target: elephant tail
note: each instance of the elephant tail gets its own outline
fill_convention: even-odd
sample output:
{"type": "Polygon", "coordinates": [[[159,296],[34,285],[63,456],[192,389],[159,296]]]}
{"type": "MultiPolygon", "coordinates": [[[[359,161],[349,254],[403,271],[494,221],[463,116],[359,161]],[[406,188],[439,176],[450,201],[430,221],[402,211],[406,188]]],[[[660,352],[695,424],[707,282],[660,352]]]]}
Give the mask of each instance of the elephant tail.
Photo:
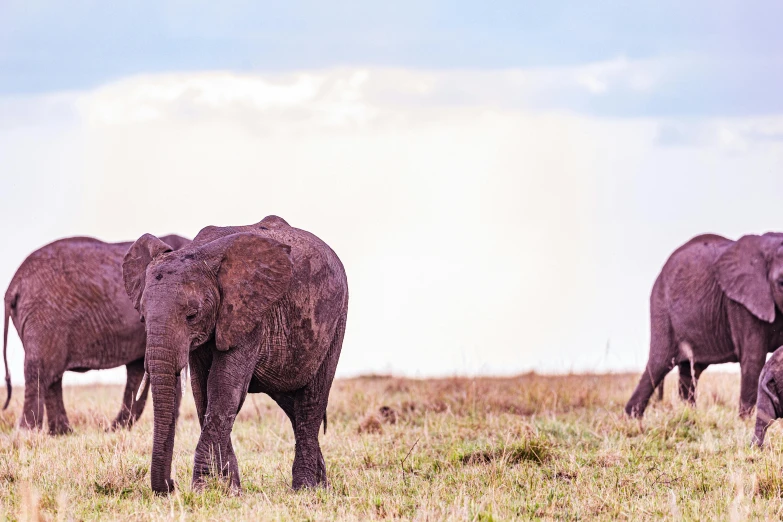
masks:
{"type": "Polygon", "coordinates": [[[324,412],[323,422],[324,426],[324,434],[326,434],[327,430],[327,414],[328,413],[324,412]]]}
{"type": "Polygon", "coordinates": [[[2,410],[6,410],[11,400],[12,390],[11,379],[7,359],[7,345],[9,325],[9,319],[12,305],[11,300],[5,299],[4,316],[3,350],[3,354],[5,367],[5,376],[7,391],[7,398],[2,410]]]}

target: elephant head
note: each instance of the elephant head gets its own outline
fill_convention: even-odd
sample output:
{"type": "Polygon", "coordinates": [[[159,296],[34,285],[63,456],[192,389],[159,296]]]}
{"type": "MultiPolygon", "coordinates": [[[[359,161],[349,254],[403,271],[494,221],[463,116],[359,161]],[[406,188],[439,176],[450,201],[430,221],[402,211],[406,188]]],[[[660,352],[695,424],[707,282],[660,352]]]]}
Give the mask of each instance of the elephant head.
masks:
{"type": "Polygon", "coordinates": [[[771,323],[775,320],[776,308],[783,313],[783,234],[769,233],[762,236],[752,235],[743,236],[726,250],[717,261],[716,268],[718,281],[723,291],[729,298],[741,304],[755,316],[764,321],[771,323]]]}
{"type": "Polygon", "coordinates": [[[777,369],[780,365],[781,361],[773,357],[767,363],[759,379],[756,414],[757,415],[753,443],[758,446],[762,446],[763,444],[766,432],[770,425],[778,418],[782,416],[780,401],[777,384],[774,378],[775,372],[771,368],[777,369]]]}
{"type": "Polygon", "coordinates": [[[170,476],[175,426],[174,403],[177,377],[187,364],[190,351],[213,338],[217,349],[224,350],[252,341],[255,330],[263,313],[286,293],[292,276],[292,264],[289,246],[253,233],[236,233],[210,240],[197,238],[182,250],[175,251],[155,236],[144,234],[130,248],[123,262],[123,276],[126,290],[145,325],[147,337],[145,364],[151,384],[154,407],[154,433],[151,472],[151,488],[157,493],[168,493],[175,485],[170,476]]]}

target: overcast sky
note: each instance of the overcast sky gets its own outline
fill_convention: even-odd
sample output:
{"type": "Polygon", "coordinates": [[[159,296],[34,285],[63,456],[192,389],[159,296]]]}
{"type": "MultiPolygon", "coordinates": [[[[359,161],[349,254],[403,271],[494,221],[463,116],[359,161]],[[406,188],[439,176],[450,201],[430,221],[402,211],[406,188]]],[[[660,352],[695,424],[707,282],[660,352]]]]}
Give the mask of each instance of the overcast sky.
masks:
{"type": "MultiPolygon", "coordinates": [[[[248,224],[274,213],[318,235],[333,247],[347,267],[351,296],[347,333],[338,374],[389,372],[417,376],[538,371],[640,370],[646,361],[649,340],[648,297],[655,277],[671,251],[697,233],[713,232],[733,237],[783,228],[783,33],[779,29],[783,6],[780,2],[604,2],[592,9],[583,2],[429,2],[288,2],[285,7],[231,0],[224,2],[135,1],[132,8],[100,2],[6,1],[0,4],[0,221],[5,242],[0,263],[0,285],[4,290],[21,261],[36,248],[63,236],[90,235],[108,240],[132,240],[146,232],[194,236],[202,226],[248,224]]],[[[14,382],[21,385],[23,352],[16,334],[10,334],[9,357],[14,382]]],[[[68,376],[66,382],[125,378],[122,370],[68,376]]]]}

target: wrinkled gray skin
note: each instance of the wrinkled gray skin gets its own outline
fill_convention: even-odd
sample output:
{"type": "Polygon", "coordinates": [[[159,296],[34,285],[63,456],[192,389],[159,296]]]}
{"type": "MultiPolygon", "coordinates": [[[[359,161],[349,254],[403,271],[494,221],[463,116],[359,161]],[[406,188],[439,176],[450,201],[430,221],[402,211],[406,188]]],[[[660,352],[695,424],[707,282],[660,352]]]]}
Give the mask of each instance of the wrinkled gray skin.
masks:
{"type": "Polygon", "coordinates": [[[127,292],[145,320],[147,336],[146,364],[154,401],[154,437],[150,472],[152,490],[165,495],[175,487],[170,474],[174,439],[174,396],[177,377],[188,364],[201,433],[195,454],[192,484],[199,490],[213,471],[226,478],[233,489],[240,490],[239,470],[230,435],[237,414],[248,393],[266,392],[282,407],[292,424],[296,441],[292,488],[327,485],[326,470],[318,439],[320,423],[325,422],[328,396],[339,357],[347,318],[348,290],[344,268],[335,253],[313,234],[291,227],[280,217],[270,216],[251,226],[203,228],[189,246],[171,253],[163,242],[148,234],[138,239],[127,253],[123,268],[127,292]]]}
{"type": "Polygon", "coordinates": [[[774,351],[783,341],[783,234],[769,233],[762,236],[748,235],[734,241],[712,234],[695,237],[674,252],[664,266],[654,285],[651,297],[651,343],[647,367],[624,411],[632,416],[641,417],[654,390],[675,365],[679,366],[680,396],[693,403],[697,380],[704,369],[711,364],[739,362],[741,367],[740,415],[744,417],[750,414],[755,403],[759,376],[768,352],[774,351]]]}
{"type": "Polygon", "coordinates": [[[783,350],[778,348],[764,366],[759,379],[756,414],[757,416],[753,443],[759,446],[763,445],[766,432],[770,425],[777,419],[783,417],[783,409],[781,409],[781,399],[780,390],[783,390],[783,350]]]}
{"type": "MultiPolygon", "coordinates": [[[[62,378],[65,371],[85,372],[94,369],[103,369],[126,365],[127,381],[120,412],[112,423],[112,429],[123,426],[130,427],[142,413],[147,395],[146,388],[138,401],[133,400],[143,376],[143,361],[146,343],[144,327],[126,294],[122,274],[122,261],[131,243],[107,243],[88,237],[75,237],[55,241],[30,254],[14,275],[5,295],[4,338],[4,355],[6,370],[7,398],[4,409],[9,405],[12,390],[6,355],[9,318],[13,321],[24,347],[25,400],[20,424],[22,428],[42,428],[45,406],[50,434],[63,434],[71,431],[62,398],[62,378]]],[[[188,243],[187,239],[174,235],[161,238],[175,250],[188,243]]]]}

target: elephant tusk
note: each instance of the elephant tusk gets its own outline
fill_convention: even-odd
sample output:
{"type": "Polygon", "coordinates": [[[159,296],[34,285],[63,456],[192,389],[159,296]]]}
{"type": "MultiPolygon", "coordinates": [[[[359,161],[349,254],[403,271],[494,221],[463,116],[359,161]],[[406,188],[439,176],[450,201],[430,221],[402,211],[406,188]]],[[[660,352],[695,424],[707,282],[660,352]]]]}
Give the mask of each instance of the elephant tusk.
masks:
{"type": "Polygon", "coordinates": [[[149,377],[149,375],[147,371],[145,371],[135,399],[137,402],[140,400],[143,393],[148,383],[149,377]]]}
{"type": "Polygon", "coordinates": [[[187,383],[189,375],[189,365],[186,365],[183,369],[180,375],[181,387],[181,394],[183,397],[186,395],[187,387],[187,383]]]}

